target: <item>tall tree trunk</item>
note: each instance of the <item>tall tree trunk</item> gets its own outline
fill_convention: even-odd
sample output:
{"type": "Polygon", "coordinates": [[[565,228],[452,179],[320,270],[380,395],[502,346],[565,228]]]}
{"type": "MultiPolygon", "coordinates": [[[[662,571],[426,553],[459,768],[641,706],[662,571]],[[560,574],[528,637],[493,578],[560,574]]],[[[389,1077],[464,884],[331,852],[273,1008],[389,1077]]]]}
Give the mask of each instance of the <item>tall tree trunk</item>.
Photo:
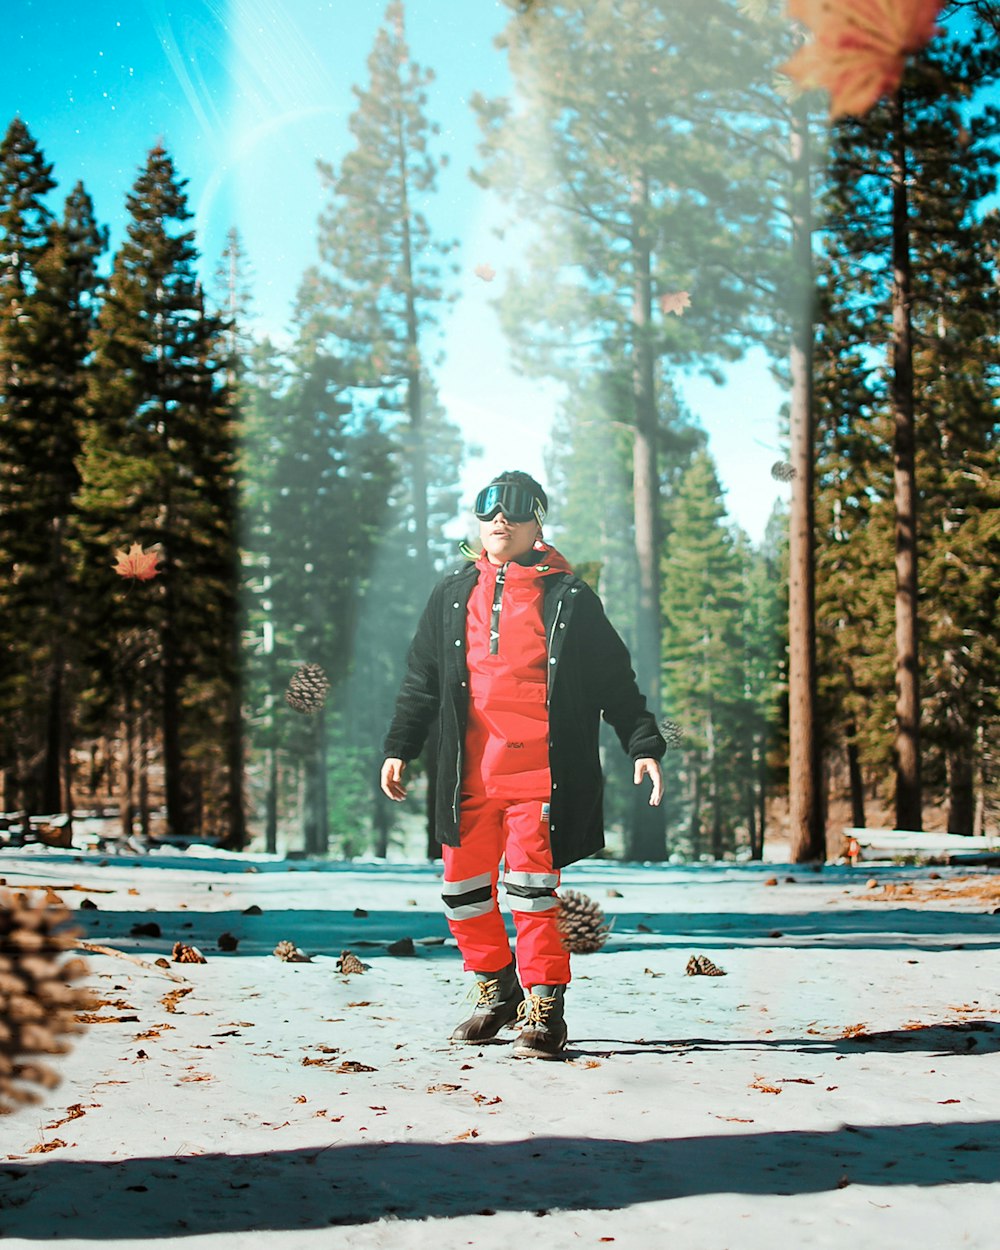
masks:
{"type": "Polygon", "coordinates": [[[919,831],[922,827],[919,721],[917,526],[915,464],[915,422],[912,355],[910,234],[909,229],[904,93],[899,88],[894,99],[892,170],[893,356],[892,399],[894,422],[894,474],[896,595],[895,600],[896,686],[896,734],[894,750],[896,777],[896,824],[899,829],[919,831]]]}
{"type": "Polygon", "coordinates": [[[244,750],[242,708],[242,671],[240,661],[241,620],[239,607],[234,607],[229,642],[229,661],[230,673],[225,692],[226,714],[224,723],[226,770],[226,798],[225,803],[226,827],[220,843],[228,849],[237,851],[245,849],[247,837],[244,791],[244,750]]]}
{"type": "Polygon", "coordinates": [[[48,701],[46,721],[46,738],[42,766],[41,805],[45,813],[56,813],[62,811],[61,775],[63,714],[63,686],[64,670],[61,647],[58,642],[54,646],[48,688],[48,701]]]}
{"type": "Polygon", "coordinates": [[[162,663],[162,687],[161,704],[165,800],[168,832],[171,836],[184,837],[188,835],[189,823],[183,787],[183,759],[180,732],[180,692],[181,674],[172,619],[168,618],[161,633],[162,663]]]}
{"type": "Polygon", "coordinates": [[[138,799],[140,831],[147,839],[150,835],[149,772],[149,757],[148,724],[145,712],[139,714],[138,723],[139,744],[138,759],[138,799]]]}
{"type": "Polygon", "coordinates": [[[792,862],[825,859],[825,835],[820,812],[820,767],[816,728],[815,570],[814,565],[814,428],[812,380],[814,279],[813,275],[810,159],[807,112],[803,103],[794,104],[791,137],[792,186],[792,248],[797,298],[792,313],[790,424],[790,461],[794,471],[789,526],[789,801],[792,862]]]}
{"type": "Polygon", "coordinates": [[[973,744],[969,735],[968,740],[950,741],[947,754],[948,790],[948,807],[947,832],[969,836],[973,833],[975,815],[973,753],[973,744]]]}
{"type": "Polygon", "coordinates": [[[856,738],[856,727],[853,721],[848,725],[848,738],[846,746],[853,828],[866,828],[864,800],[864,786],[859,754],[856,738]]]}
{"type": "Polygon", "coordinates": [[[700,756],[696,753],[692,753],[691,761],[692,790],[689,835],[692,851],[692,857],[696,862],[699,858],[701,851],[701,810],[702,771],[700,756]]]}
{"type": "Polygon", "coordinates": [[[134,790],[135,762],[134,751],[133,699],[131,687],[126,685],[124,700],[123,730],[124,756],[120,786],[120,798],[119,802],[122,836],[128,838],[133,834],[134,812],[133,800],[134,790]]]}
{"type": "Polygon", "coordinates": [[[422,378],[417,311],[414,290],[412,245],[407,168],[407,142],[403,114],[400,110],[397,123],[397,149],[401,194],[401,213],[403,236],[403,269],[405,292],[406,353],[407,361],[407,407],[411,434],[410,461],[413,489],[414,541],[416,549],[419,584],[426,584],[431,574],[428,510],[428,471],[422,387],[422,378]]]}
{"type": "Polygon", "coordinates": [[[306,763],[304,822],[305,846],[307,855],[315,857],[326,856],[329,848],[329,828],[327,794],[327,769],[325,716],[321,708],[314,716],[312,750],[307,754],[306,763]]]}
{"type": "MultiPolygon", "coordinates": [[[[659,483],[654,353],[652,335],[652,272],[650,240],[646,228],[650,189],[644,173],[633,179],[633,226],[632,383],[635,429],[633,448],[633,488],[636,556],[639,570],[635,664],[639,684],[655,715],[659,714],[661,652],[659,483]]],[[[644,789],[637,788],[626,851],[628,859],[660,861],[666,858],[665,809],[650,807],[644,789]]]]}

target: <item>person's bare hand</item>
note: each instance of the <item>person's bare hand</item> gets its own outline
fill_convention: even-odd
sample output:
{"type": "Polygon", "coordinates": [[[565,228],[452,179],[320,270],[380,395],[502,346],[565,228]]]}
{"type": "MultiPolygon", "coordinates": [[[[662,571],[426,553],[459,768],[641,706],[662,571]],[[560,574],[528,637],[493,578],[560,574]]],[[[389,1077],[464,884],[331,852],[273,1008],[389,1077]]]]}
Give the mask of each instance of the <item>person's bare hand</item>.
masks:
{"type": "Polygon", "coordinates": [[[382,791],[391,799],[395,801],[402,801],[406,796],[406,789],[402,783],[402,774],[406,766],[403,760],[391,757],[384,760],[381,771],[380,783],[382,791]]]}
{"type": "Polygon", "coordinates": [[[634,783],[639,784],[645,776],[651,777],[652,785],[652,790],[649,801],[649,805],[658,806],[662,800],[663,789],[662,774],[659,762],[656,758],[640,758],[635,761],[634,772],[634,783]]]}

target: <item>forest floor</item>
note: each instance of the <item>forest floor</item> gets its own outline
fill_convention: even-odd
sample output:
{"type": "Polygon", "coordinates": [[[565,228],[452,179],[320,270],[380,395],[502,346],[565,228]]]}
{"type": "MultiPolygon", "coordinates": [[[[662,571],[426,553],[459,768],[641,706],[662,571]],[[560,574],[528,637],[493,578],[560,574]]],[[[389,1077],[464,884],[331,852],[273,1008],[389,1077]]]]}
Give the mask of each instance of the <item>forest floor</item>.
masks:
{"type": "Polygon", "coordinates": [[[722,1250],[996,1247],[1000,1186],[1000,872],[862,865],[816,871],[782,864],[654,867],[588,861],[566,871],[563,884],[597,900],[615,924],[603,950],[576,958],[567,1004],[570,1040],[563,1062],[517,1061],[507,1041],[476,1047],[448,1044],[449,1031],[468,1012],[467,979],[440,912],[438,867],[425,864],[297,863],[195,850],[116,856],[32,847],[0,852],[0,873],[12,888],[51,886],[76,913],[85,938],[146,962],[88,952],[96,1015],[58,1066],[63,1083],[40,1104],[0,1118],[0,1236],[11,1250],[112,1244],[219,1250],[331,1247],[499,1250],[514,1244],[722,1250]],[[207,963],[154,965],[178,940],[200,947],[207,963]],[[726,975],[685,976],[691,954],[708,955],[726,975]],[[271,952],[286,939],[313,957],[311,962],[282,962],[271,952]],[[336,969],[345,948],[369,966],[348,976],[336,969]],[[412,938],[414,955],[390,954],[389,944],[412,938]],[[162,936],[134,936],[133,926],[154,922],[162,936]],[[223,933],[238,939],[236,951],[219,950],[223,933]]]}

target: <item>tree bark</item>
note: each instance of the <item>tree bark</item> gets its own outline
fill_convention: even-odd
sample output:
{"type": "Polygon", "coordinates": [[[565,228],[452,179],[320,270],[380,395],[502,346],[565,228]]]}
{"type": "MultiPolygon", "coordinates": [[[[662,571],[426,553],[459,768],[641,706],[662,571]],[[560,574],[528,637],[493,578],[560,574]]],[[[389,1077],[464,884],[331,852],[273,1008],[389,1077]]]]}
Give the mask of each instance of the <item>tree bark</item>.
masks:
{"type": "MultiPolygon", "coordinates": [[[[655,357],[652,339],[652,279],[651,246],[645,226],[649,197],[648,181],[642,173],[633,180],[633,222],[632,387],[634,407],[633,486],[636,555],[639,569],[635,664],[639,684],[655,716],[659,714],[661,650],[659,485],[655,377],[655,357]]],[[[666,858],[665,807],[653,808],[637,787],[626,851],[628,859],[660,861],[666,858]]]]}
{"type": "Polygon", "coordinates": [[[893,274],[892,303],[893,347],[892,405],[894,421],[894,474],[896,594],[895,598],[896,690],[896,735],[894,749],[896,780],[896,827],[902,830],[922,830],[919,723],[920,717],[918,627],[917,523],[915,465],[915,420],[913,382],[911,306],[911,268],[904,101],[901,88],[894,98],[892,173],[892,252],[893,274]]]}
{"type": "Polygon", "coordinates": [[[792,184],[792,242],[797,298],[792,314],[790,422],[790,454],[793,471],[789,532],[789,801],[792,862],[804,862],[826,858],[825,835],[820,812],[820,765],[816,731],[816,675],[813,462],[814,438],[812,379],[814,277],[813,272],[810,161],[806,107],[799,103],[794,107],[791,138],[792,184]]]}
{"type": "Polygon", "coordinates": [[[866,828],[866,823],[864,800],[864,785],[857,744],[855,739],[856,727],[852,721],[848,727],[849,736],[846,746],[852,814],[852,825],[856,828],[866,828]]]}
{"type": "Polygon", "coordinates": [[[947,752],[948,792],[949,800],[947,826],[948,832],[968,836],[973,834],[975,815],[974,780],[972,756],[972,741],[950,744],[947,752]]]}

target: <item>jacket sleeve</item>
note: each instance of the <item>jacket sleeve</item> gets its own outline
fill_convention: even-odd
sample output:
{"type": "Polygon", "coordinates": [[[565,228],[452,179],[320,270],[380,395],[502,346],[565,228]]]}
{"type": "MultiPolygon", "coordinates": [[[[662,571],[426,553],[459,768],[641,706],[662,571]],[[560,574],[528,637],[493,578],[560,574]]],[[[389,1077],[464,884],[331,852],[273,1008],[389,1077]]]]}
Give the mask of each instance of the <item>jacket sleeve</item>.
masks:
{"type": "Polygon", "coordinates": [[[596,695],[604,718],[614,730],[625,752],[634,760],[645,758],[662,759],[666,749],[666,743],[658,728],[655,716],[647,707],[645,698],[639,690],[627,647],[607,617],[598,595],[590,593],[580,605],[586,613],[587,630],[592,652],[596,695]]]}
{"type": "Polygon", "coordinates": [[[407,654],[406,670],[396,701],[393,717],[383,745],[384,758],[399,758],[408,762],[420,755],[431,726],[437,717],[440,705],[439,660],[440,651],[439,640],[441,616],[439,591],[435,590],[428,601],[407,654]]]}

